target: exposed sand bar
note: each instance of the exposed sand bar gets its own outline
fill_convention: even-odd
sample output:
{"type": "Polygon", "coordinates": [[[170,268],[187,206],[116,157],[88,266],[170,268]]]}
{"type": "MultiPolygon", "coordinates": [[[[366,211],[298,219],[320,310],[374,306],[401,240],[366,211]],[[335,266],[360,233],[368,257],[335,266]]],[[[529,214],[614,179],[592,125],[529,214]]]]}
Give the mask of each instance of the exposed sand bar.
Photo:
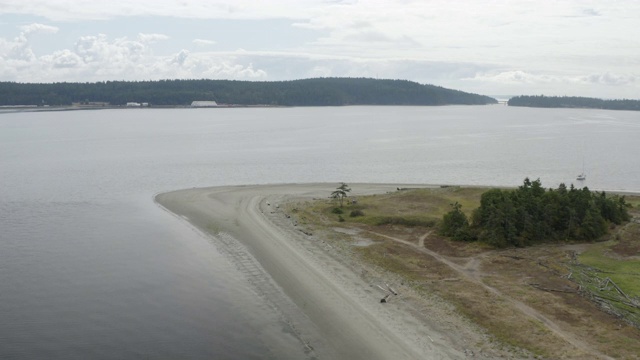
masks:
{"type": "MultiPolygon", "coordinates": [[[[310,325],[294,320],[299,335],[313,347],[323,342],[338,359],[457,359],[466,357],[459,347],[451,343],[451,336],[440,334],[426,323],[416,321],[402,304],[379,304],[381,294],[371,290],[372,286],[339,261],[311,250],[310,243],[319,243],[321,239],[313,239],[287,224],[285,217],[275,211],[276,205],[292,198],[327,198],[337,184],[297,184],[293,185],[278,185],[222,187],[183,190],[161,194],[156,197],[157,202],[170,211],[186,219],[198,229],[215,237],[227,233],[244,245],[295,305],[308,317],[310,325]],[[313,339],[316,333],[323,339],[313,339]]],[[[359,195],[396,191],[396,185],[351,184],[359,195]]],[[[315,355],[323,357],[323,352],[319,351],[315,355]]]]}

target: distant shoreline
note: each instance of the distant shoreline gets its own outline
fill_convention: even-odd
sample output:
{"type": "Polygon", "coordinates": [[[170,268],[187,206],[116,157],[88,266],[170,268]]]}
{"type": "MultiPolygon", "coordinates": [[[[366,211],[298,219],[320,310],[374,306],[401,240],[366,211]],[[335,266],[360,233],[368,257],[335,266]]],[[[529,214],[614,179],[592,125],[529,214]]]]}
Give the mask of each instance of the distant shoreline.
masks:
{"type": "Polygon", "coordinates": [[[325,105],[319,106],[295,105],[291,106],[279,105],[229,105],[207,106],[202,107],[186,105],[152,105],[143,107],[121,106],[51,106],[44,107],[40,106],[0,106],[0,114],[5,113],[30,112],[45,112],[68,111],[93,110],[133,110],[156,109],[209,109],[264,108],[312,108],[323,107],[327,108],[344,107],[358,107],[362,106],[371,107],[433,107],[460,106],[484,106],[499,105],[503,106],[503,104],[475,105],[447,104],[449,105],[336,105],[325,105]]]}
{"type": "Polygon", "coordinates": [[[78,110],[89,110],[112,109],[146,109],[179,108],[197,109],[234,108],[271,108],[292,107],[290,106],[266,105],[230,105],[223,104],[216,106],[202,106],[180,105],[160,105],[138,106],[114,105],[95,105],[97,106],[85,105],[78,106],[70,105],[52,106],[18,105],[6,105],[0,106],[0,112],[7,110],[16,112],[19,111],[55,111],[78,110]]]}

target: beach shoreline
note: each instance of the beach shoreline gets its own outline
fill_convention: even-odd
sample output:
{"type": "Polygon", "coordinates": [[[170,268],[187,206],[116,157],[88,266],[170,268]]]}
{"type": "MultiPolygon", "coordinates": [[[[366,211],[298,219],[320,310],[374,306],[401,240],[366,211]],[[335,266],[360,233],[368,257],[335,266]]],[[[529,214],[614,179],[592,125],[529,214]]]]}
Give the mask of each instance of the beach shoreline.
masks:
{"type": "MultiPolygon", "coordinates": [[[[237,240],[259,264],[291,302],[277,298],[277,294],[267,295],[266,301],[271,301],[281,312],[306,348],[309,358],[424,359],[462,359],[475,352],[475,358],[483,358],[473,344],[487,339],[444,303],[422,299],[418,304],[409,287],[401,285],[399,279],[385,278],[386,274],[369,274],[365,277],[359,264],[353,263],[354,259],[324,242],[321,235],[310,234],[299,227],[281,210],[280,205],[288,201],[327,198],[336,184],[286,184],[280,185],[229,186],[182,190],[159,194],[155,198],[160,205],[218,241],[222,237],[229,241],[237,240]],[[373,286],[391,281],[402,295],[390,303],[380,304],[382,293],[373,286]]],[[[438,185],[352,184],[358,191],[356,195],[380,194],[408,187],[439,187],[438,185]]]]}

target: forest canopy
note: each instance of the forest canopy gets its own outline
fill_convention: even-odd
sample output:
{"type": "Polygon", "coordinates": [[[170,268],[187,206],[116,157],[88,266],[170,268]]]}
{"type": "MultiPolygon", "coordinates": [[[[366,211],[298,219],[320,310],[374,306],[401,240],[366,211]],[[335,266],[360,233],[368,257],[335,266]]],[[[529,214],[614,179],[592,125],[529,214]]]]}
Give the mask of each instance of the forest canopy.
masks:
{"type": "Polygon", "coordinates": [[[480,207],[474,210],[470,222],[458,204],[452,204],[452,210],[444,216],[440,230],[441,234],[461,241],[480,241],[498,247],[516,246],[521,247],[543,242],[573,240],[594,240],[606,234],[610,223],[619,224],[630,219],[624,196],[608,195],[604,192],[592,192],[586,187],[578,189],[572,185],[568,189],[563,183],[556,189],[546,189],[542,187],[540,180],[531,181],[527,178],[520,187],[514,190],[492,189],[482,194],[480,207]]]}
{"type": "Polygon", "coordinates": [[[511,98],[508,102],[509,106],[537,107],[548,108],[589,108],[615,110],[629,110],[640,111],[640,100],[631,100],[627,99],[613,100],[606,100],[594,98],[582,97],[550,97],[541,95],[539,96],[519,96],[511,98]]]}
{"type": "Polygon", "coordinates": [[[498,101],[488,96],[473,94],[432,85],[426,85],[404,80],[382,80],[366,78],[315,78],[299,80],[268,82],[217,80],[193,80],[129,81],[109,81],[93,83],[54,83],[48,84],[0,82],[0,105],[41,105],[62,106],[82,102],[104,102],[114,106],[124,105],[129,102],[148,103],[154,106],[186,106],[195,101],[215,101],[220,104],[251,106],[331,106],[354,105],[445,105],[456,104],[473,105],[494,104],[498,101]]]}

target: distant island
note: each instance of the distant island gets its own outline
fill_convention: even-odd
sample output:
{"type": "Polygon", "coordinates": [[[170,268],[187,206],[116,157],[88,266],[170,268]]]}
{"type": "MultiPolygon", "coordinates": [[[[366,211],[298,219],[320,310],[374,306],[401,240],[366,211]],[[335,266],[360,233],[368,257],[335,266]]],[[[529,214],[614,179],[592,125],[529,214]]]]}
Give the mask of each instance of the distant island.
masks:
{"type": "Polygon", "coordinates": [[[605,100],[596,98],[580,97],[552,97],[541,95],[539,96],[519,96],[511,98],[508,102],[509,106],[537,107],[548,108],[590,108],[597,109],[620,110],[627,110],[640,111],[640,100],[620,99],[622,100],[605,100]]]}
{"type": "Polygon", "coordinates": [[[405,80],[384,80],[365,78],[315,78],[299,80],[266,82],[222,80],[171,80],[149,81],[110,81],[91,83],[30,83],[0,82],[0,106],[69,106],[73,104],[80,106],[125,106],[129,104],[156,106],[189,106],[195,101],[203,101],[224,106],[328,106],[363,105],[480,105],[497,103],[496,99],[486,96],[468,93],[432,85],[425,85],[405,80]]]}

